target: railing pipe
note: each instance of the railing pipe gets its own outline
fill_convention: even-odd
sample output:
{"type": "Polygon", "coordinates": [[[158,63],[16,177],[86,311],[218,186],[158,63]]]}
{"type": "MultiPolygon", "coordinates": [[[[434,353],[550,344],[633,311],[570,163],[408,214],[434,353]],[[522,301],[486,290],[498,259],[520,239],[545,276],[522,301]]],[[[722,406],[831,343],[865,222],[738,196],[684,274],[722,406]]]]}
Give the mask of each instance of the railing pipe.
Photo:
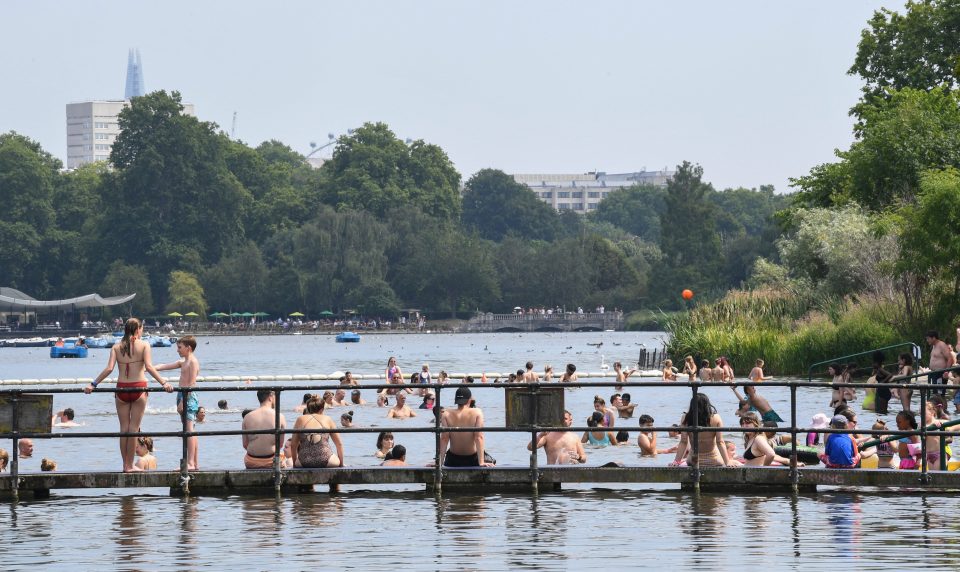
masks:
{"type": "Polygon", "coordinates": [[[818,366],[826,365],[837,362],[841,362],[852,358],[870,355],[878,351],[884,351],[907,346],[911,347],[913,355],[917,359],[914,361],[919,361],[920,355],[920,349],[917,344],[910,342],[902,342],[897,344],[879,348],[873,349],[845,356],[838,357],[823,361],[811,364],[808,369],[808,381],[812,380],[813,370],[818,366]]]}
{"type": "Polygon", "coordinates": [[[795,494],[798,490],[799,482],[799,474],[797,464],[798,460],[797,445],[797,391],[796,384],[790,383],[790,389],[791,411],[791,446],[790,465],[792,489],[795,494]]]}
{"type": "Polygon", "coordinates": [[[281,416],[280,407],[281,390],[278,388],[273,390],[274,396],[274,400],[275,423],[274,430],[275,452],[273,458],[274,488],[277,495],[281,494],[281,488],[283,480],[281,461],[281,456],[283,444],[282,441],[284,433],[280,421],[281,416]]]}
{"type": "Polygon", "coordinates": [[[189,487],[189,483],[190,479],[188,470],[189,456],[189,440],[192,437],[187,437],[187,394],[183,392],[178,388],[177,390],[178,394],[181,398],[182,409],[180,413],[182,430],[183,434],[182,441],[182,457],[180,461],[180,486],[182,491],[185,496],[189,496],[190,492],[189,487]]]}
{"type": "Polygon", "coordinates": [[[21,394],[18,392],[14,392],[11,399],[12,407],[12,453],[13,457],[11,465],[12,489],[12,495],[15,502],[19,497],[19,399],[21,394]]]}

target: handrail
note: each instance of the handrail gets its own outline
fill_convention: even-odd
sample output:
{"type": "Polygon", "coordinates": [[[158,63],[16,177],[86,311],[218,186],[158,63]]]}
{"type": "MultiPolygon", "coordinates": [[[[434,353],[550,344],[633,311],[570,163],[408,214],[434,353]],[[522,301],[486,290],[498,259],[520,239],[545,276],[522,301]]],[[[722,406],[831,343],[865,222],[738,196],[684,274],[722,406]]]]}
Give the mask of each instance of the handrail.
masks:
{"type": "Polygon", "coordinates": [[[896,348],[908,346],[911,347],[915,362],[919,362],[921,355],[921,351],[919,346],[912,342],[902,342],[897,344],[880,348],[873,349],[845,356],[838,357],[823,361],[811,364],[808,369],[808,380],[812,380],[812,373],[815,367],[843,361],[852,358],[870,355],[879,351],[884,351],[896,348]]]}
{"type": "MultiPolygon", "coordinates": [[[[186,416],[181,414],[182,426],[180,431],[37,433],[20,431],[16,424],[19,395],[42,393],[63,394],[81,392],[83,388],[34,388],[0,389],[0,395],[12,395],[14,425],[11,432],[0,433],[0,439],[13,439],[11,472],[14,477],[14,491],[18,486],[18,440],[25,438],[107,438],[141,436],[180,437],[184,443],[180,485],[188,495],[191,475],[186,471],[187,441],[190,437],[266,434],[275,436],[274,485],[279,492],[284,479],[280,458],[283,434],[317,433],[372,434],[383,431],[385,427],[364,427],[321,429],[305,429],[279,428],[280,396],[285,391],[318,391],[340,389],[340,384],[301,385],[255,385],[176,388],[177,393],[214,391],[243,392],[272,390],[276,397],[274,428],[257,430],[186,431],[186,416]]],[[[799,469],[797,463],[797,434],[808,432],[877,435],[881,439],[866,442],[861,448],[905,435],[919,435],[923,440],[923,461],[920,468],[923,479],[927,479],[926,437],[956,436],[954,432],[942,430],[960,424],[960,420],[907,431],[896,429],[872,430],[798,427],[796,417],[797,387],[826,388],[861,385],[853,382],[837,384],[830,382],[776,381],[731,383],[694,381],[628,381],[619,383],[614,381],[579,381],[567,383],[552,382],[480,384],[400,384],[380,383],[361,386],[370,390],[389,388],[430,389],[439,392],[452,386],[466,385],[475,389],[496,389],[525,388],[537,392],[542,388],[559,387],[661,387],[690,388],[695,398],[701,388],[728,387],[732,385],[786,387],[791,389],[791,427],[779,427],[777,432],[789,432],[792,437],[790,460],[791,481],[796,485],[799,481],[799,469]]],[[[433,409],[434,424],[418,427],[390,427],[391,431],[399,433],[435,433],[434,486],[438,492],[443,479],[443,467],[439,465],[440,438],[443,433],[479,432],[500,433],[530,433],[534,443],[539,432],[569,432],[594,431],[595,427],[552,427],[539,425],[535,416],[528,424],[509,427],[441,427],[438,409],[433,409]]],[[[692,466],[688,467],[695,487],[699,487],[701,472],[699,462],[699,432],[714,432],[740,434],[768,432],[768,427],[701,427],[695,421],[693,426],[669,427],[620,427],[629,434],[645,431],[674,431],[686,434],[693,458],[692,466]]],[[[132,388],[99,387],[96,393],[162,392],[160,387],[132,388]]],[[[536,486],[540,473],[533,448],[530,463],[531,485],[536,486]]],[[[916,388],[916,383],[889,383],[885,387],[916,388]]],[[[960,369],[956,367],[909,376],[905,379],[960,369]]],[[[697,402],[694,398],[693,418],[697,418],[697,402]]],[[[921,402],[925,402],[926,391],[920,391],[921,402]]],[[[946,456],[941,452],[941,462],[946,465],[946,456]]]]}

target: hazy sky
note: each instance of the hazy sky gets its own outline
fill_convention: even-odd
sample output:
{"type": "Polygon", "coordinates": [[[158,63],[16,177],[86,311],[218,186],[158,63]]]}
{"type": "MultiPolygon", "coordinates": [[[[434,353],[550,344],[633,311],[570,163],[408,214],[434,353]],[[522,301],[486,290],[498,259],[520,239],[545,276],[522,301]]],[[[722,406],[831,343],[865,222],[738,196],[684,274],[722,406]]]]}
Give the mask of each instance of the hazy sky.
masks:
{"type": "Polygon", "coordinates": [[[236,136],[252,145],[275,138],[306,154],[310,141],[325,143],[329,132],[340,134],[367,121],[384,121],[402,138],[421,138],[444,148],[465,178],[487,166],[513,173],[621,172],[672,167],[684,160],[700,163],[716,188],[770,184],[784,192],[788,178],[802,175],[852,141],[849,110],[859,95],[860,79],[846,75],[867,20],[880,5],[902,10],[903,3],[876,0],[604,2],[528,1],[387,1],[183,2],[4,2],[4,56],[0,57],[0,131],[14,130],[38,140],[48,151],[65,160],[65,103],[90,99],[122,99],[128,48],[141,49],[146,90],[179,90],[203,118],[230,130],[233,113],[238,113],[236,136]]]}

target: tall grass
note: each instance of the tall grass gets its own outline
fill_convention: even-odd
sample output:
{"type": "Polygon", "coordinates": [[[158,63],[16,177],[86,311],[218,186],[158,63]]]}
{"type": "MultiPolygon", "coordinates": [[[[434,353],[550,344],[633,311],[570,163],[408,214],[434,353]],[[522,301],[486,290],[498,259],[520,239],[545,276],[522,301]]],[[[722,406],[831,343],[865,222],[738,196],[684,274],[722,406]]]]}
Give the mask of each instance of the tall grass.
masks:
{"type": "Polygon", "coordinates": [[[733,291],[717,303],[696,308],[687,317],[681,316],[669,322],[667,330],[672,336],[666,348],[675,361],[688,355],[712,360],[721,355],[726,356],[740,375],[746,374],[753,366],[756,359],[761,357],[766,363],[766,371],[779,375],[804,375],[811,363],[903,342],[903,337],[893,325],[884,320],[884,309],[869,303],[856,303],[846,300],[814,300],[805,296],[781,291],[765,290],[761,291],[733,291]]]}

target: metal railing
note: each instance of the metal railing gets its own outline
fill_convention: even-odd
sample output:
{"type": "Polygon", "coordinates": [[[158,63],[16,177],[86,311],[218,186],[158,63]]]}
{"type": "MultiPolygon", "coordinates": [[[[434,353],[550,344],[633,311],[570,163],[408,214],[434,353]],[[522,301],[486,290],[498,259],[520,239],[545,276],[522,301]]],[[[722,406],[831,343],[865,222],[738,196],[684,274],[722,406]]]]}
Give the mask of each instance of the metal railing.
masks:
{"type": "Polygon", "coordinates": [[[847,360],[859,357],[867,356],[871,356],[878,352],[884,352],[891,349],[909,347],[915,363],[919,363],[921,356],[921,350],[919,346],[912,342],[902,342],[897,344],[869,350],[818,362],[811,364],[808,369],[808,381],[812,381],[815,368],[836,363],[843,363],[847,360]]]}
{"type": "MultiPolygon", "coordinates": [[[[273,478],[275,491],[280,491],[284,481],[284,469],[280,462],[283,434],[326,433],[359,433],[372,434],[384,431],[384,427],[320,428],[297,429],[280,427],[281,397],[284,391],[334,391],[343,387],[337,384],[301,385],[268,385],[241,387],[231,386],[176,388],[176,392],[243,392],[269,390],[274,393],[274,428],[255,430],[186,431],[186,406],[181,414],[181,431],[171,431],[46,433],[20,431],[18,425],[19,398],[24,395],[81,393],[83,388],[34,388],[0,389],[0,394],[11,397],[13,418],[12,432],[0,434],[0,439],[13,439],[11,473],[13,481],[12,492],[16,496],[19,485],[18,441],[25,438],[56,439],[138,437],[177,437],[182,439],[179,485],[188,495],[191,478],[187,466],[187,441],[190,437],[274,434],[273,478]]],[[[699,434],[705,432],[734,433],[768,433],[771,428],[701,426],[696,422],[699,413],[697,396],[702,388],[731,387],[731,383],[692,381],[609,381],[591,382],[579,381],[566,383],[553,382],[476,384],[364,384],[362,389],[432,389],[436,395],[435,403],[439,404],[441,392],[463,386],[485,390],[520,388],[531,390],[535,394],[542,388],[570,387],[587,388],[618,387],[687,388],[691,389],[692,405],[691,418],[695,420],[692,426],[674,426],[621,428],[629,433],[675,431],[686,435],[691,454],[690,478],[695,488],[699,488],[701,477],[699,434]]],[[[929,482],[925,438],[933,436],[941,438],[958,434],[941,430],[959,422],[947,423],[935,430],[922,424],[918,430],[805,428],[797,425],[797,388],[815,388],[830,390],[838,386],[877,387],[915,389],[918,385],[907,383],[878,384],[787,381],[743,382],[735,384],[744,387],[787,387],[790,391],[790,425],[776,431],[791,434],[790,481],[795,488],[799,484],[800,470],[798,466],[798,434],[812,432],[824,434],[839,433],[895,437],[920,435],[922,444],[921,482],[929,482]]],[[[533,445],[529,463],[531,484],[535,489],[540,477],[536,445],[539,432],[573,432],[598,431],[597,427],[568,427],[540,426],[537,421],[537,400],[533,399],[532,423],[511,427],[442,427],[438,404],[434,409],[433,425],[428,427],[394,427],[389,430],[398,433],[435,433],[434,468],[434,489],[439,494],[445,469],[440,462],[442,433],[471,432],[499,433],[504,432],[530,433],[533,445]]],[[[159,387],[122,389],[100,387],[96,393],[163,392],[159,387]]],[[[960,370],[959,366],[911,376],[916,377],[956,370],[960,370]]],[[[921,412],[926,404],[926,391],[921,391],[921,412]]],[[[946,456],[941,451],[941,464],[946,465],[946,456]]]]}

